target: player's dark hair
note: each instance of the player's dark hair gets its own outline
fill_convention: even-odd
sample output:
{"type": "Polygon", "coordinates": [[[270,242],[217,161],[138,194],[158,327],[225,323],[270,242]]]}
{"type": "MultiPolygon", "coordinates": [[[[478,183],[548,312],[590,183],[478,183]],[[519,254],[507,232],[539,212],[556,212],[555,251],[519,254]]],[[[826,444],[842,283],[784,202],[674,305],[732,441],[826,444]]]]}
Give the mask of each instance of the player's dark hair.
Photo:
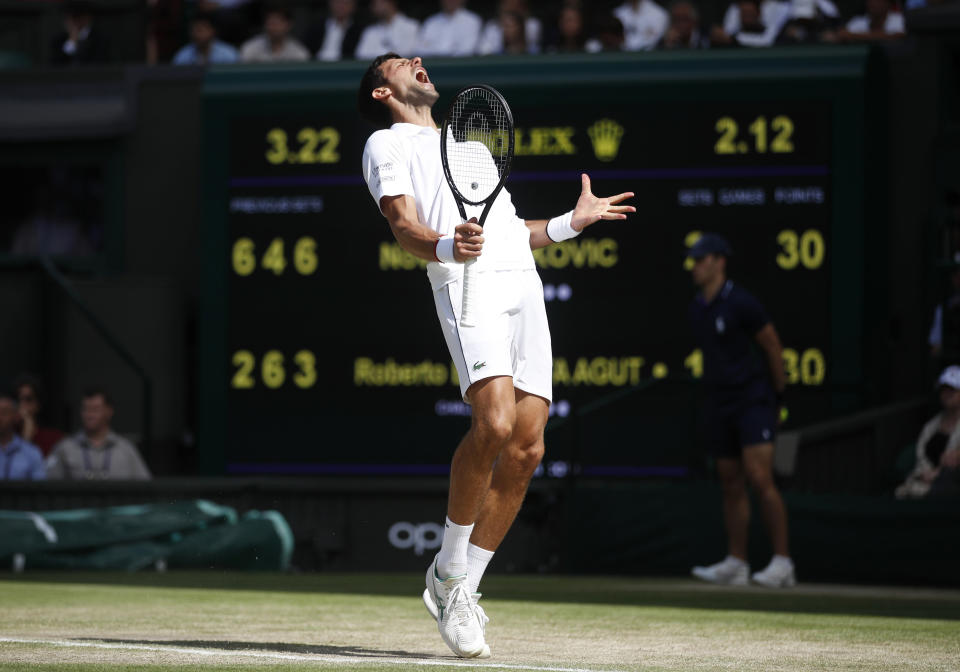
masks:
{"type": "Polygon", "coordinates": [[[402,57],[395,53],[391,52],[375,58],[363,76],[357,93],[357,109],[361,116],[378,128],[388,128],[392,123],[392,118],[389,108],[384,104],[374,99],[371,95],[373,90],[387,83],[380,66],[385,62],[402,57]]]}
{"type": "Polygon", "coordinates": [[[84,400],[93,398],[98,396],[102,397],[107,406],[114,407],[113,399],[106,391],[104,388],[95,386],[85,388],[81,395],[84,400]]]}

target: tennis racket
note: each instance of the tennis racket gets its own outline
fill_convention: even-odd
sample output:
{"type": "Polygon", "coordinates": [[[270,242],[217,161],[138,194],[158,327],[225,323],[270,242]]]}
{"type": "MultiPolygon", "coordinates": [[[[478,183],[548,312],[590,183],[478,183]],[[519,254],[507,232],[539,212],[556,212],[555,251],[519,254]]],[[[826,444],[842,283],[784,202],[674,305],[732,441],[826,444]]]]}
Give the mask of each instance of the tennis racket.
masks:
{"type": "MultiPolygon", "coordinates": [[[[477,223],[481,228],[510,171],[514,149],[514,126],[512,114],[506,101],[501,94],[490,86],[477,85],[465,88],[458,92],[450,106],[441,128],[441,156],[444,173],[456,201],[462,220],[467,221],[466,206],[484,206],[477,223]]],[[[460,323],[463,327],[476,326],[476,276],[474,271],[475,257],[465,262],[460,323]]]]}

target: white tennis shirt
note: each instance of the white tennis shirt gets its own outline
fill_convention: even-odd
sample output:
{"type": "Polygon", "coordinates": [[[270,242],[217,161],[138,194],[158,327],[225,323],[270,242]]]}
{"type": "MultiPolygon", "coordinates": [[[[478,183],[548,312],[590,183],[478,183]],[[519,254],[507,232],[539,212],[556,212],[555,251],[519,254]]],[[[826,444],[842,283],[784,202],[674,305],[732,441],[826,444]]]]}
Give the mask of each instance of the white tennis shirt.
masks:
{"type": "MultiPolygon", "coordinates": [[[[440,134],[436,129],[407,123],[395,123],[390,128],[376,131],[367,140],[362,159],[362,170],[370,192],[379,209],[381,198],[388,196],[409,195],[414,198],[420,223],[442,235],[452,235],[461,218],[457,205],[443,172],[440,150],[440,134]]],[[[535,269],[535,264],[530,245],[530,231],[519,216],[505,187],[499,193],[485,222],[483,251],[475,266],[477,271],[535,269]]],[[[433,289],[437,290],[462,277],[463,264],[457,263],[443,263],[434,261],[427,264],[427,274],[433,289]]],[[[481,217],[482,206],[467,206],[467,217],[481,217]]]]}

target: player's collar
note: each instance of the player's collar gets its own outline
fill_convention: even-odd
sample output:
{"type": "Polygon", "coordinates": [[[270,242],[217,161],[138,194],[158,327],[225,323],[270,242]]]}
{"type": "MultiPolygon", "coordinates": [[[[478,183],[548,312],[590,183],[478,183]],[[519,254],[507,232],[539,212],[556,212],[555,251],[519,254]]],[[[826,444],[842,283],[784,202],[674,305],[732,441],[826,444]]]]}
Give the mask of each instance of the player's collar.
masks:
{"type": "Polygon", "coordinates": [[[697,301],[704,307],[715,303],[719,300],[723,300],[727,299],[733,288],[734,284],[732,280],[727,279],[720,291],[716,294],[712,300],[708,302],[705,297],[702,291],[698,292],[696,296],[697,301]]]}
{"type": "Polygon", "coordinates": [[[405,135],[411,136],[426,132],[436,134],[436,129],[428,126],[424,126],[407,122],[397,122],[391,125],[390,129],[405,135]]]}

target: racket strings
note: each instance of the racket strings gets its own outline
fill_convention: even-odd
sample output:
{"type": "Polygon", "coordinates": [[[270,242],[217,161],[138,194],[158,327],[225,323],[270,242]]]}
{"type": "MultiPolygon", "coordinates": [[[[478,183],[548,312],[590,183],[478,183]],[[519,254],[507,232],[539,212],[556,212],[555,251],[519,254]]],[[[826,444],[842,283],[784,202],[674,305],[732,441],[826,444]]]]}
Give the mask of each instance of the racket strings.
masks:
{"type": "Polygon", "coordinates": [[[448,166],[455,185],[465,200],[476,203],[487,199],[498,185],[510,162],[510,141],[511,125],[507,110],[495,96],[483,89],[476,89],[463,94],[454,102],[449,120],[449,132],[451,137],[445,138],[448,166]]]}

